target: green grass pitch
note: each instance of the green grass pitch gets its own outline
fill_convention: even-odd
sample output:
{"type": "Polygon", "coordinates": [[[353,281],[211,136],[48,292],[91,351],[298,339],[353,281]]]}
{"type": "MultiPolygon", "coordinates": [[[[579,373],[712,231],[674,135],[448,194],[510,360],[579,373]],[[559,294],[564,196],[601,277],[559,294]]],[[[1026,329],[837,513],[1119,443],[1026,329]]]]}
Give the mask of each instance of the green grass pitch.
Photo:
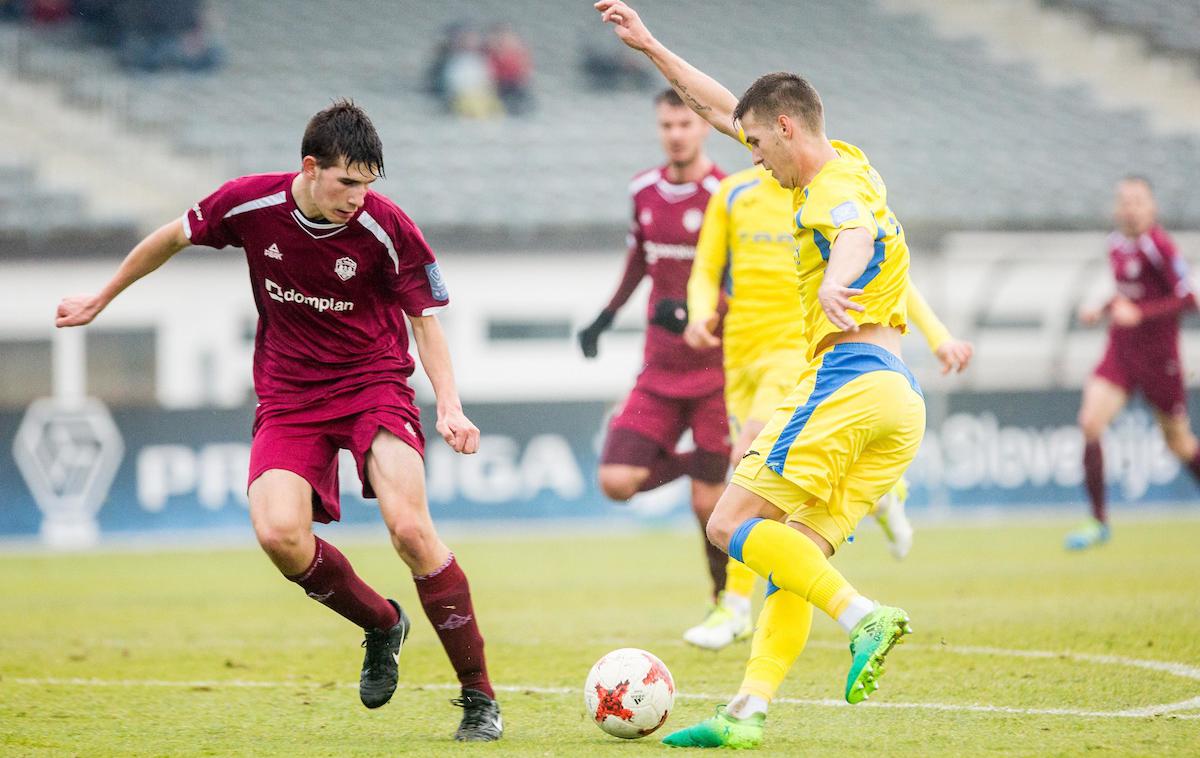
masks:
{"type": "MultiPolygon", "coordinates": [[[[461,712],[447,703],[455,693],[451,671],[400,564],[383,538],[340,542],[363,576],[404,603],[416,622],[402,659],[400,689],[387,707],[368,712],[356,700],[361,634],[278,576],[256,548],[53,555],[0,553],[0,754],[17,756],[244,755],[268,756],[491,755],[601,756],[663,753],[656,737],[704,717],[737,687],[748,643],[715,654],[687,647],[679,634],[702,616],[705,590],[699,534],[666,532],[618,535],[542,534],[451,540],[471,580],[508,729],[499,745],[456,745],[450,738],[461,712]],[[621,645],[643,647],[661,656],[675,676],[680,696],[662,733],[631,744],[604,735],[584,715],[580,686],[598,656],[621,645]]],[[[835,563],[867,595],[909,609],[917,633],[891,656],[881,692],[862,706],[838,705],[848,661],[844,634],[819,612],[810,642],[770,714],[764,752],[776,755],[1197,755],[1200,742],[1200,520],[1175,518],[1117,523],[1112,544],[1094,552],[1069,556],[1059,547],[1064,525],[942,526],[919,530],[913,555],[901,565],[891,561],[873,524],[835,563]]],[[[339,544],[336,527],[325,535],[339,544]]]]}

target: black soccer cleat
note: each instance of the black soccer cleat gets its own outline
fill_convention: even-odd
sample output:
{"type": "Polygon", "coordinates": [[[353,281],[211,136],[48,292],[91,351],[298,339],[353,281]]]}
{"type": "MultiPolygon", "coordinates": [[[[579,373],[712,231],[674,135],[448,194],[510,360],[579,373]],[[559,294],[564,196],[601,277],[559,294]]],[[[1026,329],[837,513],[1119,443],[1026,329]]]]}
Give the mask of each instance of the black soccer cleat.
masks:
{"type": "Polygon", "coordinates": [[[463,717],[454,737],[455,741],[474,742],[487,742],[500,740],[503,732],[503,723],[498,703],[481,692],[473,689],[463,689],[461,697],[450,700],[452,704],[464,709],[463,717]]]}
{"type": "Polygon", "coordinates": [[[368,708],[377,708],[387,703],[396,689],[398,680],[398,662],[401,649],[408,635],[411,625],[410,619],[395,600],[387,600],[397,609],[399,616],[398,622],[388,630],[371,629],[366,631],[362,645],[365,649],[359,688],[361,702],[368,708]]]}

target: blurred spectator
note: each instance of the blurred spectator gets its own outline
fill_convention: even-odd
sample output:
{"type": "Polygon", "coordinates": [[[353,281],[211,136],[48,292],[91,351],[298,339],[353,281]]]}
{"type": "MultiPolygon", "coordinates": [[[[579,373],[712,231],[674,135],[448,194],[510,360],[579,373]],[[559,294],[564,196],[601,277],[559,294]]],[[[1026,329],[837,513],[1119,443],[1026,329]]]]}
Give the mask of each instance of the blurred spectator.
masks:
{"type": "Polygon", "coordinates": [[[613,34],[588,34],[581,47],[582,51],[580,64],[589,84],[593,89],[602,90],[630,89],[644,90],[657,85],[657,79],[647,70],[644,57],[624,44],[613,34]]]}
{"type": "Polygon", "coordinates": [[[46,25],[57,24],[69,19],[72,12],[72,0],[27,0],[25,12],[29,19],[36,23],[46,25]]]}
{"type": "Polygon", "coordinates": [[[448,109],[455,114],[469,118],[488,118],[500,115],[503,111],[492,77],[488,60],[485,54],[481,35],[474,29],[464,26],[458,28],[451,41],[442,72],[442,87],[443,99],[448,109]]]}
{"type": "Polygon", "coordinates": [[[531,106],[529,88],[532,71],[532,60],[529,50],[522,39],[508,22],[500,22],[489,28],[485,48],[487,52],[492,78],[499,96],[507,113],[515,115],[524,112],[531,106]]]}
{"type": "Polygon", "coordinates": [[[122,33],[118,51],[119,61],[128,68],[148,72],[176,68],[198,71],[214,69],[221,61],[224,52],[216,42],[212,30],[214,16],[203,0],[124,0],[115,6],[122,33]]]}

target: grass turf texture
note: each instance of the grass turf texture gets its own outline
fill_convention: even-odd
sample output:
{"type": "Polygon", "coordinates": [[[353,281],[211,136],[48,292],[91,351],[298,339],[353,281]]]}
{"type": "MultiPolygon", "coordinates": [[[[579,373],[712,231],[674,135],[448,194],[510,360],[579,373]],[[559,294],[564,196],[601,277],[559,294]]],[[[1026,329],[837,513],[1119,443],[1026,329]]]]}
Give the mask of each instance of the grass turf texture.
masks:
{"type": "MultiPolygon", "coordinates": [[[[667,533],[613,536],[525,536],[454,543],[472,584],[497,685],[545,688],[500,692],[507,732],[499,745],[459,746],[449,740],[462,712],[447,703],[457,693],[451,671],[400,564],[383,539],[341,545],[364,578],[400,599],[416,622],[401,662],[401,685],[389,706],[369,712],[357,702],[360,633],[279,577],[257,549],[45,555],[0,555],[0,755],[448,755],[451,751],[495,755],[620,755],[664,750],[659,737],[705,717],[736,688],[749,647],[745,642],[715,654],[685,646],[679,634],[704,614],[705,582],[698,534],[667,533]],[[682,695],[661,732],[634,744],[616,740],[597,730],[583,712],[580,686],[598,656],[622,645],[647,648],[667,662],[682,695]]],[[[873,524],[835,562],[866,594],[909,609],[917,633],[890,657],[882,691],[861,707],[779,702],[770,713],[763,749],[774,754],[849,754],[873,749],[891,755],[1195,755],[1200,738],[1199,705],[1164,716],[1121,717],[878,707],[914,703],[1111,712],[1200,697],[1200,680],[1108,661],[961,653],[963,645],[1124,657],[1200,666],[1200,520],[1118,523],[1112,544],[1085,554],[1065,554],[1060,545],[1063,525],[939,527],[922,530],[908,562],[893,564],[873,524]]],[[[849,659],[842,631],[819,613],[811,643],[785,684],[780,697],[809,701],[838,700],[849,659]]]]}

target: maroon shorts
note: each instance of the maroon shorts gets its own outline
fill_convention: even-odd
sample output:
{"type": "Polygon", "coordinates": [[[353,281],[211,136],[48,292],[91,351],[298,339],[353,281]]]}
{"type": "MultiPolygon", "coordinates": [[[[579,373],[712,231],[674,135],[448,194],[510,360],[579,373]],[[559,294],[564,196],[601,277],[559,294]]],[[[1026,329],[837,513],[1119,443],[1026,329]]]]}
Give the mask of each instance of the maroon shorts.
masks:
{"type": "Polygon", "coordinates": [[[339,416],[327,417],[332,409],[321,403],[317,409],[303,408],[268,414],[257,413],[253,431],[248,486],[267,470],[280,469],[291,471],[304,478],[313,489],[313,520],[326,524],[340,519],[338,455],[340,449],[347,449],[353,455],[364,498],[376,497],[366,472],[366,454],[379,429],[386,429],[423,455],[424,442],[418,409],[401,393],[394,393],[388,402],[339,416]]]}
{"type": "Polygon", "coordinates": [[[1092,374],[1118,386],[1130,394],[1140,391],[1152,407],[1168,416],[1187,415],[1186,395],[1180,358],[1177,349],[1157,355],[1144,351],[1131,355],[1132,349],[1122,349],[1109,340],[1104,356],[1092,374]]]}
{"type": "MultiPolygon", "coordinates": [[[[696,448],[707,453],[722,456],[726,461],[730,450],[728,421],[725,411],[723,388],[699,398],[672,398],[653,393],[638,385],[631,392],[609,425],[610,436],[614,430],[626,430],[655,443],[661,450],[670,451],[674,449],[684,431],[690,427],[696,448]]],[[[608,460],[607,448],[604,463],[633,463],[629,461],[608,460]]]]}

